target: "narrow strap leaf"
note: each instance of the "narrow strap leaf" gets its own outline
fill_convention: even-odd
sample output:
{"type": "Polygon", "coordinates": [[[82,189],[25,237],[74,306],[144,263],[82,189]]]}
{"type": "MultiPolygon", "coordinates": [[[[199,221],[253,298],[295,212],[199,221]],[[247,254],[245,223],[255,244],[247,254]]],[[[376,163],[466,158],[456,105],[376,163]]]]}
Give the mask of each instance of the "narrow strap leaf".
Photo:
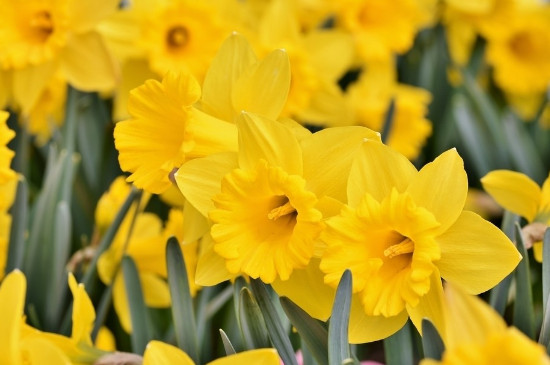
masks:
{"type": "Polygon", "coordinates": [[[239,324],[243,338],[248,349],[267,348],[271,346],[265,322],[260,309],[257,303],[249,289],[245,287],[242,287],[239,303],[239,317],[238,315],[239,324]]]}
{"type": "Polygon", "coordinates": [[[132,327],[131,340],[133,353],[142,354],[145,350],[147,343],[152,339],[150,333],[150,323],[148,310],[145,304],[141,285],[137,268],[133,260],[130,256],[124,256],[122,260],[122,269],[127,297],[129,305],[132,327]]]}
{"type": "Polygon", "coordinates": [[[407,322],[407,324],[397,332],[384,340],[384,345],[386,365],[413,365],[414,361],[412,341],[410,330],[410,322],[407,322]]]}
{"type": "Polygon", "coordinates": [[[445,347],[443,342],[440,336],[432,322],[427,319],[422,319],[422,344],[425,358],[430,358],[436,360],[441,360],[445,347]]]}
{"type": "Polygon", "coordinates": [[[179,348],[186,352],[196,363],[199,363],[199,355],[196,322],[193,307],[193,300],[191,296],[185,263],[181,249],[178,240],[174,237],[170,237],[167,242],[166,253],[168,280],[172,302],[171,306],[177,343],[179,348]]]}
{"type": "Polygon", "coordinates": [[[523,242],[523,239],[521,229],[517,222],[515,227],[516,237],[515,243],[518,250],[523,258],[519,263],[515,271],[516,287],[516,295],[513,313],[513,324],[519,329],[532,339],[534,339],[535,330],[534,321],[534,313],[532,292],[529,269],[529,261],[527,252],[523,242]]]}
{"type": "Polygon", "coordinates": [[[284,328],[280,320],[276,309],[265,284],[258,279],[251,279],[250,285],[264,318],[267,330],[270,337],[271,341],[278,352],[285,365],[298,365],[295,356],[294,351],[290,342],[287,332],[284,328]]]}
{"type": "Polygon", "coordinates": [[[341,365],[343,361],[351,357],[348,339],[349,316],[351,305],[352,275],[350,271],[346,270],[343,274],[337,289],[328,329],[328,356],[330,365],[341,365]]]}
{"type": "Polygon", "coordinates": [[[282,307],[293,325],[297,330],[309,350],[319,365],[328,365],[328,333],[318,320],[316,320],[310,316],[303,310],[289,299],[283,296],[280,300],[282,307]]]}
{"type": "Polygon", "coordinates": [[[222,329],[219,329],[220,335],[221,336],[225,352],[227,356],[235,354],[236,352],[233,345],[232,344],[226,334],[222,329]]]}

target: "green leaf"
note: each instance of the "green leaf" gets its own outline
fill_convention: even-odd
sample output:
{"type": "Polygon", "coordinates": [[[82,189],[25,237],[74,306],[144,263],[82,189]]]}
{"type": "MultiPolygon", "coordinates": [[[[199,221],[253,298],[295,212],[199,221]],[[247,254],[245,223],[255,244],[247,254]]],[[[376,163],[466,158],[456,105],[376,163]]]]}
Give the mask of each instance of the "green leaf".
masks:
{"type": "Polygon", "coordinates": [[[17,268],[21,268],[23,263],[25,244],[25,233],[27,225],[28,211],[27,207],[28,195],[28,186],[26,181],[22,176],[18,181],[15,199],[10,211],[12,218],[12,223],[10,231],[9,244],[5,272],[6,274],[17,268]]]}
{"type": "Polygon", "coordinates": [[[260,279],[251,279],[250,285],[264,318],[271,341],[278,352],[285,365],[298,365],[295,356],[294,351],[284,327],[279,318],[277,310],[273,302],[266,286],[260,279]]]}
{"type": "Polygon", "coordinates": [[[242,335],[247,348],[248,349],[267,348],[271,346],[265,322],[261,311],[257,303],[249,289],[244,286],[241,290],[239,305],[239,311],[238,320],[242,335]]]}
{"type": "Polygon", "coordinates": [[[519,263],[515,271],[516,289],[516,295],[513,313],[513,325],[519,329],[532,339],[534,339],[535,330],[534,321],[534,312],[531,283],[529,269],[529,260],[527,251],[524,245],[521,229],[518,223],[516,223],[515,243],[518,250],[523,258],[519,263]]]}
{"type": "Polygon", "coordinates": [[[124,256],[122,260],[122,270],[129,308],[132,326],[131,340],[133,353],[143,354],[147,344],[152,338],[151,333],[151,324],[148,311],[145,304],[141,285],[138,271],[133,259],[129,256],[124,256]]]}
{"type": "Polygon", "coordinates": [[[331,314],[328,331],[328,360],[330,365],[340,365],[346,359],[351,358],[348,338],[349,316],[351,305],[351,301],[352,279],[350,270],[346,270],[343,274],[337,289],[335,298],[331,314]]]}
{"type": "Polygon", "coordinates": [[[550,278],[550,229],[547,228],[543,238],[543,251],[542,274],[542,285],[543,319],[538,342],[547,348],[547,353],[550,353],[550,278]]]}
{"type": "Polygon", "coordinates": [[[422,344],[424,352],[424,357],[433,359],[437,360],[441,360],[445,347],[443,342],[440,336],[432,322],[427,319],[422,319],[422,344]]]}
{"type": "MultiPolygon", "coordinates": [[[[511,285],[513,279],[514,273],[512,272],[490,291],[489,304],[502,316],[504,316],[508,300],[508,296],[511,285]]],[[[504,214],[501,226],[501,230],[512,240],[514,239],[515,231],[515,225],[519,218],[520,217],[508,211],[504,211],[504,214]]]]}
{"type": "Polygon", "coordinates": [[[550,295],[550,229],[546,228],[543,238],[543,250],[542,273],[542,287],[543,309],[543,313],[547,312],[546,311],[547,301],[550,295]]]}
{"type": "Polygon", "coordinates": [[[476,170],[476,174],[480,177],[490,171],[493,165],[491,156],[492,152],[488,149],[490,139],[487,132],[483,129],[471,110],[467,100],[462,94],[457,93],[451,98],[452,113],[459,136],[466,147],[465,152],[470,159],[474,162],[472,167],[476,170]]]}
{"type": "Polygon", "coordinates": [[[188,354],[194,361],[195,363],[199,363],[199,351],[196,324],[193,307],[193,299],[190,293],[189,283],[184,258],[178,240],[174,237],[170,237],[167,242],[166,251],[168,278],[172,302],[172,313],[178,347],[188,354]]]}
{"type": "Polygon", "coordinates": [[[108,249],[112,242],[124,218],[125,218],[133,203],[140,200],[142,192],[134,188],[133,187],[126,199],[120,208],[110,226],[109,226],[100,242],[96,251],[81,282],[82,282],[87,289],[91,287],[93,281],[96,277],[97,271],[97,262],[102,253],[108,249]]]}
{"type": "Polygon", "coordinates": [[[383,341],[385,353],[386,365],[414,365],[414,359],[411,334],[410,331],[410,322],[407,322],[406,325],[397,332],[383,341]]]}
{"type": "Polygon", "coordinates": [[[226,334],[222,329],[219,329],[220,335],[221,336],[225,352],[227,356],[235,354],[236,352],[232,344],[226,334]]]}
{"type": "Polygon", "coordinates": [[[280,300],[282,307],[293,325],[297,330],[309,350],[320,365],[328,365],[328,332],[319,321],[311,317],[303,310],[289,299],[283,296],[280,300]]]}
{"type": "Polygon", "coordinates": [[[395,111],[395,102],[396,104],[395,98],[392,98],[389,105],[387,110],[383,127],[381,134],[381,140],[383,143],[387,143],[389,137],[393,126],[395,111]]]}

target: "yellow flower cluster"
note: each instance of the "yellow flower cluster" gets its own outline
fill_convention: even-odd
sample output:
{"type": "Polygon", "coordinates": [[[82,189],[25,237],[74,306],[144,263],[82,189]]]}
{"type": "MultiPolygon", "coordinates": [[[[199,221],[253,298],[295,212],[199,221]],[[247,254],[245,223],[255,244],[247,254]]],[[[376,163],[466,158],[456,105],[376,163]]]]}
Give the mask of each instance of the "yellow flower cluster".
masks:
{"type": "Polygon", "coordinates": [[[243,275],[270,283],[278,293],[291,299],[314,317],[325,320],[329,317],[335,289],[344,270],[349,267],[354,277],[350,340],[355,343],[378,340],[396,332],[410,317],[418,328],[423,317],[429,317],[440,330],[444,330],[442,279],[462,285],[473,295],[490,289],[512,271],[521,257],[507,237],[498,229],[474,213],[463,211],[468,187],[462,160],[455,150],[449,150],[419,171],[403,155],[381,143],[379,134],[364,127],[335,127],[312,133],[292,120],[280,116],[289,87],[290,71],[285,53],[275,52],[243,69],[243,60],[249,59],[250,48],[241,36],[233,35],[226,41],[206,75],[202,97],[194,79],[184,74],[168,74],[162,82],[150,81],[132,92],[130,100],[132,118],[116,125],[115,139],[123,169],[130,160],[130,180],[147,190],[160,193],[159,181],[169,185],[174,178],[186,200],[210,222],[209,236],[204,237],[195,279],[200,285],[211,285],[243,275]],[[224,145],[218,142],[222,131],[206,121],[216,122],[231,132],[223,135],[235,141],[224,145]],[[214,83],[222,91],[216,95],[211,88],[214,83]],[[171,136],[178,129],[179,140],[171,136]]]}

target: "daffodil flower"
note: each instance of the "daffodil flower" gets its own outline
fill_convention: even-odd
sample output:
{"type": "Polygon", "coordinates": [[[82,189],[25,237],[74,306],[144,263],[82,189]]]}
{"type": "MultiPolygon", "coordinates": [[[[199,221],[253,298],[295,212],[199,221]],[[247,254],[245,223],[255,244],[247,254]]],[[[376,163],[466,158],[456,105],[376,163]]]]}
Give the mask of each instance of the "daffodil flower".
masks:
{"type": "Polygon", "coordinates": [[[348,202],[339,215],[327,220],[327,229],[321,238],[327,245],[319,266],[325,274],[325,282],[335,288],[345,269],[350,269],[353,276],[353,294],[350,324],[350,341],[356,343],[372,341],[387,337],[402,327],[409,317],[419,329],[422,318],[429,317],[441,331],[444,327],[441,278],[458,283],[475,295],[493,287],[515,268],[521,257],[510,240],[496,227],[474,213],[463,210],[468,187],[462,160],[454,148],[447,151],[419,171],[403,156],[379,142],[366,141],[352,166],[347,186],[348,202]]]}
{"type": "Polygon", "coordinates": [[[34,1],[18,1],[2,0],[1,5],[0,21],[3,25],[0,35],[0,68],[13,70],[13,97],[25,112],[29,112],[57,69],[59,68],[70,84],[79,89],[87,91],[102,91],[114,87],[117,75],[113,60],[96,28],[99,22],[118,9],[119,0],[104,0],[100,1],[84,0],[34,1]]]}
{"type": "MultiPolygon", "coordinates": [[[[147,346],[144,354],[143,365],[164,365],[168,364],[189,365],[195,365],[192,359],[184,352],[178,348],[168,344],[158,341],[150,341],[147,346]]],[[[265,365],[279,365],[279,358],[275,349],[257,349],[242,352],[218,359],[208,363],[205,365],[240,365],[244,364],[265,365]]]]}
{"type": "Polygon", "coordinates": [[[69,285],[74,298],[72,318],[73,323],[71,338],[52,333],[42,332],[25,324],[24,315],[24,309],[26,289],[26,278],[21,271],[15,270],[5,277],[0,287],[0,363],[13,365],[34,364],[58,364],[62,365],[77,364],[91,364],[105,353],[93,347],[91,340],[91,332],[95,316],[95,310],[82,284],[77,284],[71,273],[69,277],[69,285]]]}
{"type": "Polygon", "coordinates": [[[550,360],[543,346],[531,340],[524,334],[514,327],[508,327],[503,319],[488,305],[480,299],[467,293],[458,286],[447,284],[444,291],[445,311],[445,318],[447,322],[447,332],[441,334],[445,344],[446,348],[441,361],[426,359],[421,361],[420,365],[486,365],[495,364],[506,365],[519,364],[546,365],[550,364],[550,360]]]}
{"type": "Polygon", "coordinates": [[[196,281],[203,285],[213,285],[239,275],[247,275],[272,284],[279,294],[286,295],[300,305],[311,300],[312,291],[318,290],[323,293],[311,310],[316,316],[324,319],[328,317],[332,303],[333,289],[323,284],[317,263],[323,249],[317,238],[324,227],[323,215],[337,213],[345,194],[345,182],[353,156],[366,138],[379,139],[378,135],[369,129],[358,127],[335,128],[311,134],[297,124],[293,127],[249,113],[243,113],[237,122],[239,137],[239,152],[218,154],[186,162],[175,175],[178,186],[188,201],[200,212],[212,220],[211,239],[203,240],[204,248],[198,263],[196,281]],[[308,283],[304,291],[303,283],[308,283]]]}
{"type": "MultiPolygon", "coordinates": [[[[539,222],[549,226],[550,223],[550,174],[541,187],[527,176],[521,173],[507,170],[495,170],[490,172],[481,179],[483,187],[501,206],[510,211],[523,217],[530,223],[539,222]]],[[[542,263],[542,242],[534,242],[533,248],[536,260],[542,263]]]]}

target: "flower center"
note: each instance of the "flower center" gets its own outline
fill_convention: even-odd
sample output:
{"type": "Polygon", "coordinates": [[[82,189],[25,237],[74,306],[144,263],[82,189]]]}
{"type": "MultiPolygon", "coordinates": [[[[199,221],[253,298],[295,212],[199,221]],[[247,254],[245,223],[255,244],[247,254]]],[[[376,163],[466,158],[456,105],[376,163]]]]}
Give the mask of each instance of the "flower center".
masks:
{"type": "Polygon", "coordinates": [[[282,196],[282,204],[271,210],[267,215],[268,219],[275,221],[279,218],[283,216],[289,215],[293,215],[290,217],[294,219],[297,214],[296,210],[291,204],[286,196],[282,196]]]}
{"type": "Polygon", "coordinates": [[[182,26],[173,26],[168,32],[166,39],[168,47],[173,50],[181,49],[187,45],[189,41],[189,32],[186,27],[182,26]]]}
{"type": "Polygon", "coordinates": [[[37,42],[45,42],[48,38],[54,31],[54,27],[51,15],[49,12],[44,10],[38,12],[31,18],[30,22],[30,26],[31,32],[37,42]]]}
{"type": "Polygon", "coordinates": [[[414,246],[415,248],[414,242],[409,238],[405,237],[402,241],[397,244],[392,245],[385,250],[384,251],[384,256],[388,257],[390,259],[400,255],[412,253],[414,252],[414,246]]]}
{"type": "Polygon", "coordinates": [[[526,32],[520,32],[513,37],[509,42],[509,46],[513,53],[519,58],[523,60],[527,60],[531,61],[536,60],[541,58],[541,56],[546,55],[544,42],[542,38],[530,33],[526,32]]]}

